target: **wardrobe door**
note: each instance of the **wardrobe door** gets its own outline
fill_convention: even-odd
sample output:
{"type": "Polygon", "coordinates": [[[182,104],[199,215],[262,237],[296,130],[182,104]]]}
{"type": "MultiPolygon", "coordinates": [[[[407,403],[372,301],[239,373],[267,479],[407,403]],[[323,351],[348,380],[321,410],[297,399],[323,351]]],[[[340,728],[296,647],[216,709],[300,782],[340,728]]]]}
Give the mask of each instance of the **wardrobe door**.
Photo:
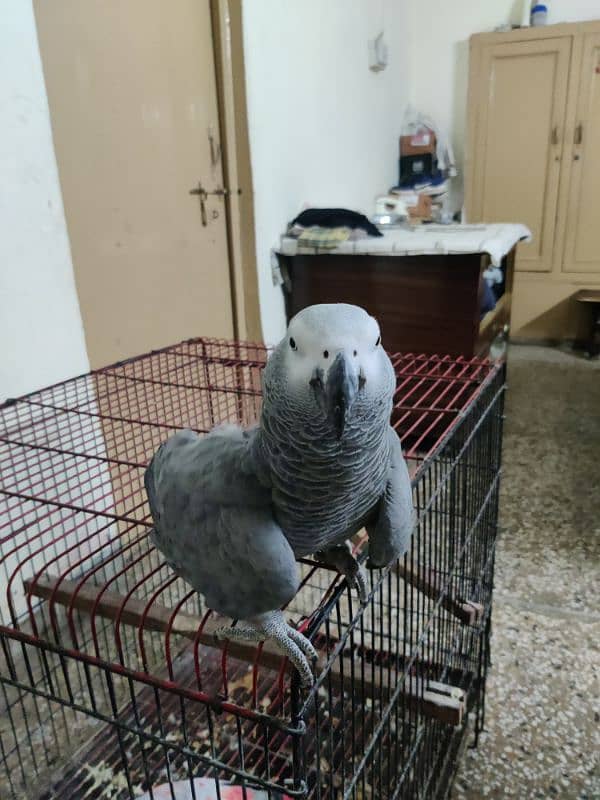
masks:
{"type": "Polygon", "coordinates": [[[572,37],[565,36],[532,41],[509,42],[483,46],[478,63],[477,76],[471,75],[478,89],[469,96],[476,106],[471,113],[477,114],[472,154],[470,184],[472,195],[470,199],[471,221],[494,222],[520,222],[528,225],[533,235],[533,242],[518,247],[516,269],[523,271],[547,272],[551,270],[561,162],[560,156],[565,119],[565,111],[572,37]]]}
{"type": "Polygon", "coordinates": [[[600,33],[590,33],[584,37],[574,133],[572,148],[567,153],[571,170],[568,191],[567,220],[565,236],[565,246],[562,270],[567,273],[596,273],[600,281],[600,33]]]}

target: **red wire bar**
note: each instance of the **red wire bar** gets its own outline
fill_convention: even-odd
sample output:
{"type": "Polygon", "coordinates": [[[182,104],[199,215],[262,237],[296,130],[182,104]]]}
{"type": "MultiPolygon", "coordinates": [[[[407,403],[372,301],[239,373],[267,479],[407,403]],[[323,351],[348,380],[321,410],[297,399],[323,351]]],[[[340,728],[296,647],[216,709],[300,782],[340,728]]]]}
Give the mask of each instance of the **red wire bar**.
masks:
{"type": "MultiPolygon", "coordinates": [[[[239,678],[242,661],[223,643],[217,661],[204,633],[214,627],[214,615],[183,581],[171,574],[147,539],[151,523],[143,485],[143,469],[158,446],[173,430],[188,427],[204,433],[223,421],[249,426],[260,419],[261,391],[260,374],[269,352],[261,345],[194,339],[51,386],[0,407],[0,575],[7,589],[0,600],[1,623],[31,640],[69,648],[83,655],[145,676],[145,680],[157,686],[176,683],[180,660],[189,652],[195,677],[195,692],[211,694],[236,707],[231,695],[241,679],[248,692],[248,707],[254,711],[286,705],[287,663],[274,662],[266,648],[256,647],[245,678],[239,678]],[[191,636],[181,632],[181,620],[199,620],[191,636]],[[110,612],[106,598],[119,598],[110,612]],[[68,601],[64,596],[64,586],[71,587],[68,601]]],[[[404,354],[391,357],[398,379],[391,422],[401,438],[413,478],[437,454],[467,408],[471,407],[499,367],[485,360],[404,354]]],[[[341,577],[304,559],[301,589],[287,612],[303,631],[310,628],[339,588],[341,577]]]]}

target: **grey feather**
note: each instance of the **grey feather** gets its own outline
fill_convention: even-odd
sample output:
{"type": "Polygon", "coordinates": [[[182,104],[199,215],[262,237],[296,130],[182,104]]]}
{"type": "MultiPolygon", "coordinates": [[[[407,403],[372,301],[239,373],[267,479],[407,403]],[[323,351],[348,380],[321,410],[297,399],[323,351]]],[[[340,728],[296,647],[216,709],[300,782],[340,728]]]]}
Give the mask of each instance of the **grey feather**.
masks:
{"type": "Polygon", "coordinates": [[[390,426],[389,430],[390,448],[390,459],[385,488],[377,509],[377,516],[366,526],[369,537],[369,566],[383,567],[408,551],[415,522],[415,513],[413,508],[411,483],[406,463],[403,457],[399,437],[390,426]]]}
{"type": "Polygon", "coordinates": [[[359,400],[342,439],[338,440],[323,417],[315,416],[313,407],[287,392],[280,377],[284,373],[277,363],[280,356],[275,351],[265,371],[264,388],[264,404],[260,427],[254,445],[257,463],[265,465],[273,494],[274,513],[298,557],[344,541],[363,527],[383,493],[390,461],[390,441],[388,435],[394,380],[393,371],[382,388],[381,397],[359,400]]]}
{"type": "Polygon", "coordinates": [[[180,431],[158,450],[146,473],[146,485],[155,526],[151,538],[173,569],[195,589],[204,595],[209,607],[234,618],[246,618],[280,607],[293,597],[298,588],[299,573],[292,549],[272,515],[270,493],[247,466],[251,434],[236,428],[218,428],[203,438],[191,431],[180,431]]]}

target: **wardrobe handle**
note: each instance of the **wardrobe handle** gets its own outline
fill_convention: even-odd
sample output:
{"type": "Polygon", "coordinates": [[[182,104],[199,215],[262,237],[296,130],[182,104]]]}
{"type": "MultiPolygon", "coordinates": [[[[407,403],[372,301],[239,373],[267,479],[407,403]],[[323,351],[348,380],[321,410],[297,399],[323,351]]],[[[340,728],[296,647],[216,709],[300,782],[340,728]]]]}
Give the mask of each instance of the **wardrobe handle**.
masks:
{"type": "Polygon", "coordinates": [[[551,139],[551,144],[554,145],[558,145],[559,143],[558,125],[556,125],[552,128],[551,139]]]}
{"type": "Polygon", "coordinates": [[[575,129],[574,142],[576,145],[580,145],[582,143],[583,135],[583,124],[580,122],[575,129]]]}

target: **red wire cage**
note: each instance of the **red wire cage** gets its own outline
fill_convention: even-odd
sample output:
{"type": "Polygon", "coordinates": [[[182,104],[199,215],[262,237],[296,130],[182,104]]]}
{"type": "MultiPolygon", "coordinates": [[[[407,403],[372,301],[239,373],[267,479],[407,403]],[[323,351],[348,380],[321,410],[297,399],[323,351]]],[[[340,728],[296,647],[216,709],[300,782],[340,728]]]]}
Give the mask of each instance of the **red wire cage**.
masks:
{"type": "MultiPolygon", "coordinates": [[[[216,643],[212,631],[223,622],[164,562],[147,537],[152,525],[143,485],[144,468],[162,441],[183,426],[204,433],[223,421],[248,426],[259,421],[261,402],[260,374],[268,356],[264,346],[197,338],[75,378],[7,403],[0,409],[0,572],[2,576],[0,680],[5,723],[0,727],[0,745],[6,773],[1,797],[136,797],[161,782],[190,781],[201,775],[214,779],[217,798],[226,782],[263,789],[270,797],[360,797],[433,796],[463,733],[472,707],[480,728],[487,662],[502,423],[503,367],[487,361],[404,354],[392,357],[398,380],[391,423],[400,435],[412,478],[419,521],[412,548],[401,564],[369,574],[369,603],[362,609],[342,576],[312,560],[302,559],[302,586],[285,613],[312,640],[320,655],[315,688],[305,693],[286,661],[271,646],[216,643]],[[69,754],[72,758],[56,778],[56,765],[69,754]],[[103,783],[97,769],[110,764],[103,783]]],[[[365,539],[358,536],[353,544],[360,559],[365,539]]]]}

